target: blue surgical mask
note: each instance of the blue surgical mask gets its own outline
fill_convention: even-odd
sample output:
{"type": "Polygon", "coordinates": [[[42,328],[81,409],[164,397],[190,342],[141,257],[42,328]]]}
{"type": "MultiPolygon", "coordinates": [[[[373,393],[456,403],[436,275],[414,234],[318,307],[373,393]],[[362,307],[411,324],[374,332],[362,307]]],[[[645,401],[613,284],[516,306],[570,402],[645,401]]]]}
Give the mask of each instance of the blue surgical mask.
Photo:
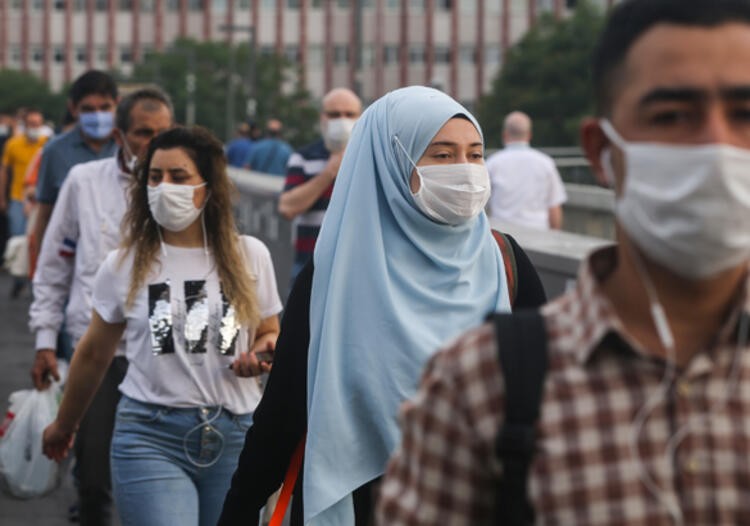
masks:
{"type": "Polygon", "coordinates": [[[111,112],[87,112],[79,114],[79,123],[84,134],[91,139],[105,139],[109,137],[114,127],[114,114],[111,112]]]}

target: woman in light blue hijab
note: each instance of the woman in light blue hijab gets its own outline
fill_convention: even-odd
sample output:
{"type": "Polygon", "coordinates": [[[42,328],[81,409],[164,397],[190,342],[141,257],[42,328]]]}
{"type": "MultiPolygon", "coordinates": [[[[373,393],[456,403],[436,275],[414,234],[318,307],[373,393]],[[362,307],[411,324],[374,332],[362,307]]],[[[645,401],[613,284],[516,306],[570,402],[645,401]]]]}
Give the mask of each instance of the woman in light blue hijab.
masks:
{"type": "MultiPolygon", "coordinates": [[[[357,524],[367,523],[369,482],[380,476],[400,437],[397,421],[398,406],[415,392],[425,361],[442,345],[471,326],[478,325],[490,311],[509,311],[509,300],[502,256],[483,210],[489,195],[489,180],[483,160],[483,143],[479,125],[468,111],[444,93],[425,87],[408,87],[391,92],[374,103],[357,122],[345,152],[314,254],[314,265],[308,264],[297,279],[288,301],[265,394],[257,408],[224,507],[219,526],[250,524],[271,493],[278,489],[296,446],[308,430],[303,469],[304,524],[353,526],[352,491],[357,490],[357,524]]],[[[517,290],[514,306],[539,307],[545,299],[539,278],[522,250],[509,238],[517,268],[517,290]]],[[[291,513],[293,526],[302,523],[301,495],[298,484],[291,513]]]]}
{"type": "Polygon", "coordinates": [[[442,92],[427,87],[408,87],[391,92],[374,103],[357,122],[346,150],[314,253],[314,272],[310,310],[310,337],[308,371],[308,431],[304,469],[305,524],[349,526],[354,523],[350,494],[360,486],[381,475],[400,437],[397,421],[399,404],[414,394],[424,363],[440,346],[469,327],[479,324],[489,311],[510,311],[502,258],[483,208],[489,195],[489,179],[483,164],[483,149],[480,126],[466,109],[442,92]],[[459,153],[449,144],[433,144],[437,133],[454,119],[475,131],[474,149],[459,153]],[[454,171],[415,170],[415,164],[460,165],[474,164],[480,168],[464,178],[454,171]],[[465,159],[478,150],[478,158],[465,159]]]}

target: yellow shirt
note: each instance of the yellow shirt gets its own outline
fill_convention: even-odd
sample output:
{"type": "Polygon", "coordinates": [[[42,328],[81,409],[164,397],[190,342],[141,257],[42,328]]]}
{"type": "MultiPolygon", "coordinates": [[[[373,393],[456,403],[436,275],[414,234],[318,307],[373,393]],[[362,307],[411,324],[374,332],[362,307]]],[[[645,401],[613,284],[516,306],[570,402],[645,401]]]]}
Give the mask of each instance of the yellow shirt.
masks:
{"type": "Polygon", "coordinates": [[[10,168],[12,173],[10,187],[10,198],[18,201],[22,201],[24,196],[24,179],[27,168],[37,151],[41,149],[47,140],[47,137],[41,137],[35,142],[29,141],[25,134],[14,136],[6,142],[2,157],[2,165],[10,168]]]}

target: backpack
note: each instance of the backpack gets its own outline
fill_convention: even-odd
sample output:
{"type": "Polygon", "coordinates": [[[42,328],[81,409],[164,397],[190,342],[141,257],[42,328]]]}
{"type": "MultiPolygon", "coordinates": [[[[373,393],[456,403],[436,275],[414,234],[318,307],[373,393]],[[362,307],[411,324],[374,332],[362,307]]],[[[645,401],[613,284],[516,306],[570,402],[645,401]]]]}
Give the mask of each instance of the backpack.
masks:
{"type": "Polygon", "coordinates": [[[498,345],[498,353],[505,386],[505,418],[499,428],[495,445],[495,453],[501,465],[502,474],[496,487],[495,508],[495,524],[514,526],[525,526],[534,523],[534,511],[528,497],[528,475],[535,451],[536,425],[540,414],[544,383],[548,364],[546,329],[540,311],[528,309],[512,313],[496,313],[489,316],[495,328],[498,345]]]}

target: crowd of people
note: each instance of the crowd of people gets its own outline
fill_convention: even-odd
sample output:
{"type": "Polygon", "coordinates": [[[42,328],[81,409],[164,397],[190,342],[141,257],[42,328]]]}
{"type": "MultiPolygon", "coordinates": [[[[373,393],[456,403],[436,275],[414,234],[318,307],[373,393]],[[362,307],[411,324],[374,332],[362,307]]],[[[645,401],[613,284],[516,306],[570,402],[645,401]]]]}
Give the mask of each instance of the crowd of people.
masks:
{"type": "Polygon", "coordinates": [[[617,242],[586,257],[574,289],[548,302],[541,279],[517,240],[491,227],[490,217],[538,229],[561,228],[565,190],[550,158],[531,148],[531,117],[519,111],[505,116],[504,149],[486,159],[481,125],[468,109],[441,91],[417,85],[394,90],[365,107],[354,92],[338,87],[322,97],[319,140],[294,152],[282,139],[282,123],[270,118],[264,131],[245,123],[226,147],[207,129],[176,124],[170,96],[156,87],[141,87],[122,96],[109,74],[91,70],[74,81],[67,96],[72,128],[53,137],[40,112],[28,107],[19,120],[0,115],[0,137],[7,136],[0,171],[1,208],[15,237],[27,237],[27,274],[32,276],[31,328],[37,340],[30,373],[37,390],[59,378],[59,359],[71,360],[58,415],[44,432],[43,451],[57,461],[74,452],[80,524],[137,526],[257,524],[285,516],[292,526],[556,524],[741,524],[749,522],[750,366],[750,176],[750,5],[744,0],[625,0],[612,8],[591,64],[596,114],[581,123],[581,146],[599,182],[614,190],[617,242]],[[295,253],[291,292],[282,303],[270,252],[260,239],[237,232],[229,166],[286,176],[277,211],[295,224],[295,253]]]}

